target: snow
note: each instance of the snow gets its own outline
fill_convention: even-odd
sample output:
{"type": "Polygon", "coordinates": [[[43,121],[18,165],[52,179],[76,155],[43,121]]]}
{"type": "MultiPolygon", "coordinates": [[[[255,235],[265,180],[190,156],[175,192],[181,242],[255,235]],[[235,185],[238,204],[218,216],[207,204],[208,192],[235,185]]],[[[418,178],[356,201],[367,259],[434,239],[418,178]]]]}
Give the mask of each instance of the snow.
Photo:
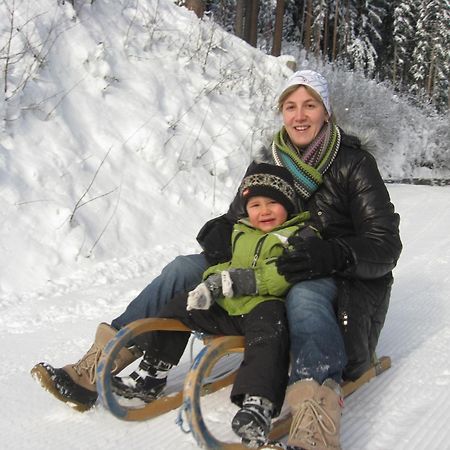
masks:
{"type": "MultiPolygon", "coordinates": [[[[0,149],[0,337],[3,359],[0,369],[0,393],[4,410],[0,424],[2,449],[102,449],[110,446],[127,449],[197,449],[196,442],[176,426],[177,410],[145,422],[123,422],[99,405],[87,413],[77,413],[42,390],[28,373],[35,363],[45,360],[57,366],[76,361],[90,345],[98,322],[111,321],[175,255],[199,251],[194,237],[203,222],[225,211],[250,158],[280,124],[272,106],[282,79],[290,73],[285,64],[289,57],[272,58],[222,32],[209,20],[199,21],[194,14],[167,1],[115,1],[75,2],[76,12],[69,3],[42,0],[38,2],[3,2],[0,8],[1,42],[12,29],[11,62],[2,86],[7,87],[1,108],[0,149]]],[[[447,357],[450,344],[449,261],[450,187],[387,185],[400,217],[404,249],[397,268],[389,313],[379,343],[378,354],[392,356],[392,368],[347,398],[343,416],[342,443],[344,450],[408,449],[449,449],[450,368],[447,357]]],[[[401,148],[392,147],[377,156],[383,171],[409,168],[408,152],[420,151],[424,134],[432,155],[437,153],[431,130],[425,133],[426,117],[401,136],[401,148]]],[[[205,398],[203,408],[209,427],[223,439],[234,440],[229,424],[235,410],[228,400],[229,388],[205,398]]],[[[342,86],[349,80],[338,82],[339,74],[334,72],[331,80],[342,86]]],[[[373,97],[377,91],[372,82],[369,90],[373,97]]],[[[184,369],[191,358],[186,353],[184,369]]],[[[359,115],[353,108],[348,117],[359,115]]]]}

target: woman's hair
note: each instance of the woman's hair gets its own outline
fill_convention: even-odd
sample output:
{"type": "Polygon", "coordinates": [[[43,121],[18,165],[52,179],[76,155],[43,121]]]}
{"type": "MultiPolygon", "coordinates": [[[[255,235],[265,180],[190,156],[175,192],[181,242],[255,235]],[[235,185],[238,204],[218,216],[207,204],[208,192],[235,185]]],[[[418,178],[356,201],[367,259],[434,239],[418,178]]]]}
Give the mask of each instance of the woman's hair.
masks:
{"type": "MultiPolygon", "coordinates": [[[[321,97],[314,89],[306,85],[299,84],[290,86],[282,92],[278,99],[278,103],[277,108],[280,113],[282,112],[282,108],[284,103],[288,97],[300,87],[304,87],[309,94],[317,101],[321,104],[326,111],[325,106],[321,97]]],[[[334,116],[333,114],[329,117],[329,121],[334,122],[334,116]]]]}

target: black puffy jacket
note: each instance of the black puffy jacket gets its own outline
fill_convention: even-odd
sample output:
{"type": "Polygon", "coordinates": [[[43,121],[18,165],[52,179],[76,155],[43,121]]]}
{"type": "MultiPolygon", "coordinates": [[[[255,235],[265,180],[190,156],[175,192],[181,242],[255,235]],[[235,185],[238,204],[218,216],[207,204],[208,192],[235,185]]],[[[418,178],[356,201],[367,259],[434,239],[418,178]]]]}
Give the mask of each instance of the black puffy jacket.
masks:
{"type": "MultiPolygon", "coordinates": [[[[339,287],[338,314],[347,352],[348,363],[344,372],[344,378],[353,380],[362,374],[370,365],[387,312],[393,279],[392,272],[400,255],[402,246],[399,234],[399,215],[395,213],[388,192],[379,172],[375,159],[370,153],[362,149],[358,139],[343,133],[340,148],[334,161],[323,177],[323,183],[307,202],[300,205],[300,209],[309,210],[314,224],[319,230],[324,239],[335,238],[351,254],[353,263],[335,277],[339,287]]],[[[245,214],[244,208],[237,195],[227,213],[220,217],[209,221],[202,229],[197,238],[204,251],[205,255],[212,264],[230,258],[229,237],[233,223],[245,214]]]]}

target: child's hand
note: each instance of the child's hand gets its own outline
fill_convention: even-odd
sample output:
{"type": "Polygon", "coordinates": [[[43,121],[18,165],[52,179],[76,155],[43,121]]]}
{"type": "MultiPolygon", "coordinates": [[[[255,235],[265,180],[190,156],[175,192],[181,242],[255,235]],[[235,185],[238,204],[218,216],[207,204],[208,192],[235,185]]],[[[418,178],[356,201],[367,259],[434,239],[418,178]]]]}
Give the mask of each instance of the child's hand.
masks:
{"type": "Polygon", "coordinates": [[[201,283],[193,290],[189,292],[187,300],[187,305],[186,309],[189,311],[194,309],[201,310],[205,310],[209,309],[213,301],[211,293],[205,283],[201,283]]]}

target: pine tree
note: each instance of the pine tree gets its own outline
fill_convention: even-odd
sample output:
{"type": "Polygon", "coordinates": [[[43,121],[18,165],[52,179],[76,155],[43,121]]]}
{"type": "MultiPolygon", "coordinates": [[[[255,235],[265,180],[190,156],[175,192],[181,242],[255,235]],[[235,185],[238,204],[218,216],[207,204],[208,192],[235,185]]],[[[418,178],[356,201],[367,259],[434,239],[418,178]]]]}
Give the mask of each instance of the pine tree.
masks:
{"type": "Polygon", "coordinates": [[[450,6],[448,0],[421,0],[415,36],[416,45],[412,54],[412,60],[410,92],[419,98],[432,101],[438,106],[447,106],[450,70],[449,65],[449,55],[450,33],[448,24],[450,20],[450,6]]]}
{"type": "Polygon", "coordinates": [[[397,3],[393,10],[393,28],[392,32],[393,41],[392,45],[393,49],[392,56],[392,69],[391,78],[395,85],[401,86],[408,78],[410,64],[410,60],[414,46],[414,39],[415,29],[414,31],[415,18],[418,13],[416,0],[404,0],[397,3]]]}
{"type": "Polygon", "coordinates": [[[311,35],[311,41],[310,43],[311,49],[315,54],[317,58],[322,51],[326,54],[328,49],[327,48],[327,34],[328,4],[328,0],[316,0],[312,6],[312,22],[311,26],[312,30],[311,35]],[[323,44],[326,48],[321,48],[323,44]]]}
{"type": "Polygon", "coordinates": [[[347,36],[348,44],[346,49],[347,59],[351,67],[364,71],[369,76],[373,76],[375,72],[378,58],[378,51],[382,41],[382,37],[380,33],[381,26],[386,12],[386,5],[384,1],[373,2],[366,0],[357,0],[347,6],[349,10],[346,12],[348,32],[347,36]]]}
{"type": "Polygon", "coordinates": [[[432,36],[432,46],[430,64],[425,88],[428,96],[435,105],[439,107],[448,107],[449,97],[450,61],[450,4],[449,0],[434,0],[429,4],[430,19],[435,25],[432,36]]]}

